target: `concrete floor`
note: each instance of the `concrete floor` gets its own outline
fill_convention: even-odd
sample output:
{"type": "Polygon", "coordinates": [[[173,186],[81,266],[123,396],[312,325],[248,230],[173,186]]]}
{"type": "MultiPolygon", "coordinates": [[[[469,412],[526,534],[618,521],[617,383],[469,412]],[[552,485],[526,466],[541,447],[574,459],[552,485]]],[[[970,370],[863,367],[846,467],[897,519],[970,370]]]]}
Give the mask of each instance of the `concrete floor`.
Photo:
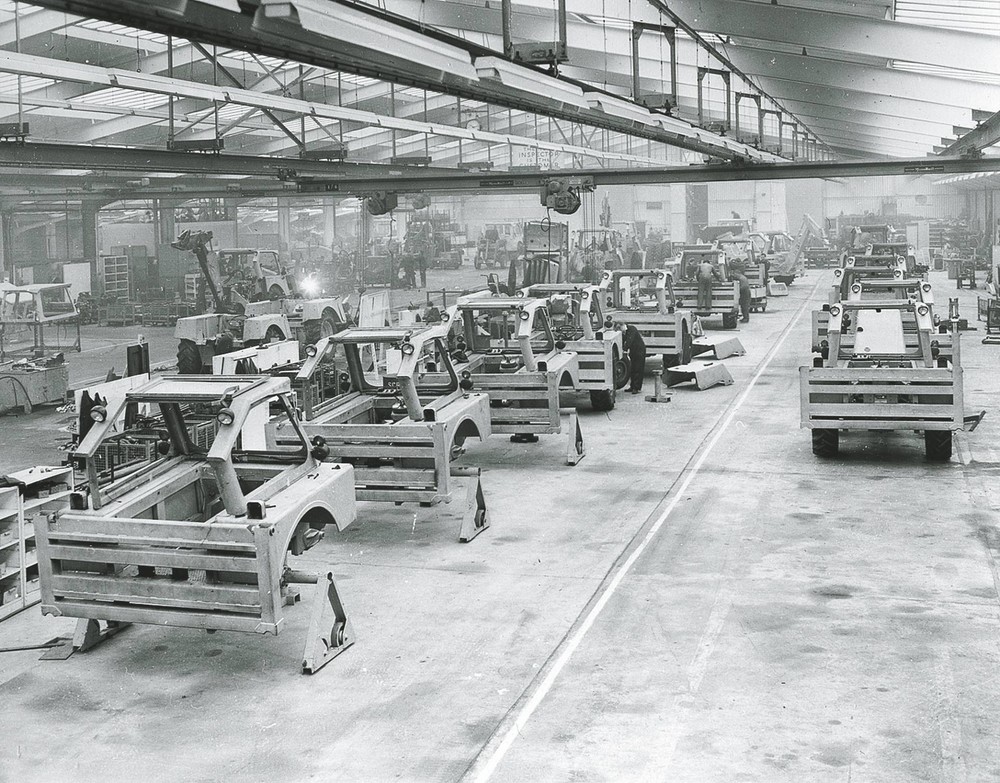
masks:
{"type": "MultiPolygon", "coordinates": [[[[611,414],[581,415],[589,455],[575,468],[562,465],[562,439],[550,435],[534,445],[515,445],[500,437],[470,447],[464,461],[482,466],[493,526],[470,544],[456,543],[460,508],[388,508],[363,503],[358,523],[307,553],[316,567],[332,566],[351,615],[358,643],[312,678],[297,673],[307,611],[294,608],[282,636],[264,638],[134,626],[103,646],[65,661],[38,661],[38,651],[0,654],[0,780],[95,781],[139,775],[146,781],[532,781],[983,781],[1000,779],[997,554],[997,418],[988,416],[974,434],[960,436],[957,457],[947,466],[924,463],[922,441],[911,434],[847,437],[835,462],[812,458],[807,432],[799,430],[797,366],[809,362],[809,311],[827,296],[830,272],[813,272],[739,332],[748,355],[725,360],[737,383],[704,391],[677,389],[670,404],[654,406],[628,394],[611,414]]],[[[982,331],[965,333],[963,344],[967,409],[996,409],[1000,347],[980,345],[982,331]]],[[[72,621],[41,617],[36,607],[0,625],[3,646],[37,642],[71,631],[72,621]]],[[[10,438],[30,421],[0,420],[0,458],[11,460],[10,438]]],[[[940,306],[955,292],[941,274],[932,276],[940,306]]],[[[973,325],[976,292],[958,292],[973,325]]]]}

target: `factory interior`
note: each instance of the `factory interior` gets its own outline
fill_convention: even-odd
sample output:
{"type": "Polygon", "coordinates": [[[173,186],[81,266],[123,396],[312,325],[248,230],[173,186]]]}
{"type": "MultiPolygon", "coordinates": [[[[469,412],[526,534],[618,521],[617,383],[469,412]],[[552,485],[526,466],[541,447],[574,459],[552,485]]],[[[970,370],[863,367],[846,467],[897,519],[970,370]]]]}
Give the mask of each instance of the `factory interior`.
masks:
{"type": "Polygon", "coordinates": [[[0,782],[83,783],[139,778],[148,783],[390,783],[968,783],[1000,779],[1000,454],[1000,230],[1000,1],[980,0],[0,0],[0,782]]]}

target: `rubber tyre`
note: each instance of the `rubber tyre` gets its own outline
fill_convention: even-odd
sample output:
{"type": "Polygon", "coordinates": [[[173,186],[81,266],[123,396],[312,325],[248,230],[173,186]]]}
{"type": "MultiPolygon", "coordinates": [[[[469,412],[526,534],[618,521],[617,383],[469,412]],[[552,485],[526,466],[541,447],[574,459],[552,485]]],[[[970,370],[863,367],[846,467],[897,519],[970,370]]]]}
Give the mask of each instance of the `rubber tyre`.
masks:
{"type": "Polygon", "coordinates": [[[178,374],[203,374],[203,369],[200,348],[194,341],[183,339],[179,342],[177,354],[178,374]]]}
{"type": "Polygon", "coordinates": [[[616,400],[616,390],[593,390],[589,392],[591,404],[595,411],[604,412],[609,411],[614,409],[616,400]]]}
{"type": "Polygon", "coordinates": [[[926,460],[936,462],[947,462],[951,460],[953,448],[953,439],[951,431],[943,430],[925,430],[924,433],[926,460]]]}
{"type": "Polygon", "coordinates": [[[778,276],[773,278],[776,282],[786,284],[784,285],[789,285],[793,284],[795,278],[787,276],[778,276]]]}
{"type": "Polygon", "coordinates": [[[736,313],[724,313],[722,317],[722,324],[724,329],[736,329],[738,322],[736,313]]]}
{"type": "Polygon", "coordinates": [[[268,298],[272,301],[277,301],[281,299],[285,298],[285,293],[281,287],[277,285],[272,285],[269,289],[268,294],[268,298]]]}
{"type": "Polygon", "coordinates": [[[614,384],[616,389],[621,389],[630,383],[631,370],[631,359],[627,356],[618,356],[616,352],[613,361],[613,374],[614,384]]]}
{"type": "Polygon", "coordinates": [[[812,451],[815,456],[820,457],[833,457],[837,456],[839,449],[839,431],[835,429],[811,429],[812,445],[812,451]]]}
{"type": "Polygon", "coordinates": [[[313,345],[317,344],[322,338],[331,336],[341,329],[338,320],[325,314],[322,318],[309,320],[303,326],[303,331],[306,344],[313,345]]]}

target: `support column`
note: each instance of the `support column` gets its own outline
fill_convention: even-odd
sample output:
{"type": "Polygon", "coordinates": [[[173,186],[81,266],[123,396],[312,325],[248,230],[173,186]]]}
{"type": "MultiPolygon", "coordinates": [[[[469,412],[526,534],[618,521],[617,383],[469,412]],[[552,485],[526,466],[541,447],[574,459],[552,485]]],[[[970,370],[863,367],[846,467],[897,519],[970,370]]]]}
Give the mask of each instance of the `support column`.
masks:
{"type": "Polygon", "coordinates": [[[290,226],[291,221],[290,210],[290,203],[288,199],[279,197],[277,200],[277,223],[278,229],[279,251],[282,261],[286,264],[290,262],[290,235],[291,231],[290,226]]]}
{"type": "Polygon", "coordinates": [[[323,230],[323,245],[327,250],[331,249],[336,235],[336,200],[330,196],[326,196],[322,198],[323,219],[324,217],[323,230]]]}
{"type": "Polygon", "coordinates": [[[175,241],[177,234],[176,230],[175,211],[175,206],[177,202],[174,200],[156,199],[154,206],[154,216],[157,226],[157,242],[161,244],[165,244],[175,241]]]}
{"type": "Polygon", "coordinates": [[[9,212],[3,212],[0,216],[0,252],[0,283],[8,277],[13,281],[16,270],[13,250],[14,238],[14,214],[9,212]]]}
{"type": "Polygon", "coordinates": [[[95,261],[98,257],[98,225],[97,216],[101,206],[83,201],[81,209],[82,250],[84,259],[88,261],[95,261]]]}

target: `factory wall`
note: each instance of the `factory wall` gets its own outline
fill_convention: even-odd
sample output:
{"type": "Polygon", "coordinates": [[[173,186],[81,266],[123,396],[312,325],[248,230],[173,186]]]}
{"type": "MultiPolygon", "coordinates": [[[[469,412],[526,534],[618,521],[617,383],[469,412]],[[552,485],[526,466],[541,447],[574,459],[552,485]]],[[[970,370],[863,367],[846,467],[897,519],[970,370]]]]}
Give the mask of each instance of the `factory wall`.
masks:
{"type": "Polygon", "coordinates": [[[824,218],[828,216],[824,202],[822,183],[814,180],[789,180],[785,182],[786,202],[786,210],[789,234],[796,234],[802,223],[803,217],[806,213],[822,227],[824,218]]]}
{"type": "Polygon", "coordinates": [[[757,182],[730,182],[708,183],[708,221],[712,222],[733,217],[734,212],[743,218],[755,217],[757,228],[763,231],[780,231],[788,229],[788,218],[786,210],[786,194],[784,181],[761,181],[757,182]]]}
{"type": "Polygon", "coordinates": [[[119,223],[106,223],[98,228],[98,250],[101,255],[109,255],[113,253],[112,248],[127,246],[146,246],[151,254],[156,246],[155,223],[146,223],[123,222],[119,223]]]}
{"type": "MultiPolygon", "coordinates": [[[[597,227],[604,199],[607,198],[614,226],[620,230],[624,228],[623,223],[643,223],[646,232],[657,230],[662,232],[671,230],[671,187],[664,186],[619,186],[601,187],[584,197],[584,205],[576,214],[568,216],[553,214],[552,219],[569,224],[571,231],[597,227]]],[[[484,194],[471,198],[465,197],[435,198],[431,209],[450,210],[454,221],[466,226],[468,241],[476,241],[487,223],[514,222],[543,219],[546,214],[536,193],[522,194],[484,194]]]]}
{"type": "Polygon", "coordinates": [[[789,225],[794,228],[799,225],[803,212],[809,212],[815,219],[868,213],[889,217],[897,214],[931,218],[958,218],[966,209],[966,196],[955,188],[936,184],[928,177],[861,177],[835,180],[807,180],[789,181],[786,186],[790,195],[795,194],[788,199],[789,225]]]}

